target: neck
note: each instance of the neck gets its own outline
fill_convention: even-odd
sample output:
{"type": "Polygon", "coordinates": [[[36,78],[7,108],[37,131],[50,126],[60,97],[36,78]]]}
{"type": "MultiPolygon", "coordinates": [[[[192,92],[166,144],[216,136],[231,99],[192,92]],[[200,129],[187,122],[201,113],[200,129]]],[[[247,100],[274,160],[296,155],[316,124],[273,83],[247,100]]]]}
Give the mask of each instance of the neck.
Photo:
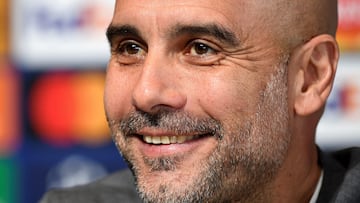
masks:
{"type": "Polygon", "coordinates": [[[298,150],[296,150],[295,146],[290,146],[289,151],[289,155],[286,159],[284,165],[279,172],[278,177],[275,181],[273,185],[273,189],[272,202],[289,202],[308,203],[310,200],[316,188],[319,179],[321,174],[321,169],[318,163],[318,152],[315,144],[310,145],[300,145],[295,141],[296,145],[298,146],[298,150]]]}

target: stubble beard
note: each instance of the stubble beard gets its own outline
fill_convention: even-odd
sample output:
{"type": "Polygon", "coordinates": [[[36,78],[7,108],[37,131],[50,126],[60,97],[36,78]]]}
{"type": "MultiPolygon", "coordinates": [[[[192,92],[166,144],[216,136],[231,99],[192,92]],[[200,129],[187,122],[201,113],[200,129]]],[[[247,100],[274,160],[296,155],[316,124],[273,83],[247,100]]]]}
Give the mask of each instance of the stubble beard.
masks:
{"type": "Polygon", "coordinates": [[[174,203],[189,202],[268,202],[271,197],[271,190],[268,190],[284,160],[287,153],[289,143],[291,138],[288,126],[287,81],[287,57],[279,66],[264,90],[260,94],[260,101],[255,115],[244,124],[235,119],[222,124],[218,121],[211,119],[204,119],[194,118],[185,113],[177,112],[161,112],[156,119],[155,125],[171,130],[182,132],[186,129],[190,132],[195,129],[205,129],[213,132],[219,143],[213,152],[205,159],[196,163],[198,172],[190,177],[191,180],[180,186],[173,182],[159,179],[158,183],[150,183],[147,179],[149,171],[165,171],[174,172],[179,168],[184,157],[178,156],[155,158],[143,158],[143,162],[149,169],[139,167],[139,161],[131,148],[131,144],[125,135],[129,135],[130,131],[135,130],[144,126],[154,125],[154,120],[150,120],[142,113],[135,113],[127,119],[120,122],[109,121],[114,136],[114,140],[124,158],[128,163],[135,177],[138,191],[144,202],[174,203]]]}

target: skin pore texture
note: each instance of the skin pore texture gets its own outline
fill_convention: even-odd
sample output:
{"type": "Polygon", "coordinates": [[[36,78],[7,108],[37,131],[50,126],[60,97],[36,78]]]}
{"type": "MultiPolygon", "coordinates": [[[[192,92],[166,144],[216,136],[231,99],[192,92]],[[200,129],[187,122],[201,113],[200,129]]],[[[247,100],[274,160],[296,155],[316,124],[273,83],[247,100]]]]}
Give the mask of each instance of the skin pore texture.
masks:
{"type": "Polygon", "coordinates": [[[338,48],[334,38],[337,21],[336,0],[296,0],[291,2],[283,0],[268,1],[202,0],[194,1],[156,0],[152,1],[144,0],[127,1],[117,0],[113,19],[108,29],[107,34],[111,47],[111,58],[108,65],[104,100],[107,117],[115,143],[133,171],[140,196],[146,202],[308,202],[314,192],[321,170],[317,158],[317,151],[314,139],[317,124],[332,86],[338,59],[338,48]]]}

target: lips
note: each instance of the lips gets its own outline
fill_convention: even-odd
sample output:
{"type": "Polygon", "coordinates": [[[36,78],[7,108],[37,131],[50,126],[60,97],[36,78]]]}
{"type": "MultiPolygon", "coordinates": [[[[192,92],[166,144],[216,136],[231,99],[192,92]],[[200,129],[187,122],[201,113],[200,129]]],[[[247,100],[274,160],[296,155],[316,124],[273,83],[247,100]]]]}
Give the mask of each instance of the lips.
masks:
{"type": "Polygon", "coordinates": [[[216,146],[217,141],[216,137],[212,133],[208,132],[187,132],[183,134],[178,134],[177,131],[171,131],[163,129],[156,128],[146,127],[134,133],[129,136],[137,139],[132,139],[134,145],[133,147],[140,151],[143,157],[152,158],[156,158],[168,156],[182,156],[186,154],[189,156],[197,151],[200,152],[211,150],[212,146],[216,146]]]}

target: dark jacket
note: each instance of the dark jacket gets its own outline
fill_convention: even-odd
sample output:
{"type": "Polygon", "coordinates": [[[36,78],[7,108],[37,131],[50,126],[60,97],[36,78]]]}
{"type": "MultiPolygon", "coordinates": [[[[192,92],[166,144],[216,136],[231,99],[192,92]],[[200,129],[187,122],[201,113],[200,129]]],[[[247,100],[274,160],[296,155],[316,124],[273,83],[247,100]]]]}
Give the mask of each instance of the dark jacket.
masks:
{"type": "Polygon", "coordinates": [[[316,203],[328,203],[332,202],[341,203],[360,203],[360,148],[351,148],[344,150],[327,154],[323,153],[320,154],[320,158],[321,164],[324,170],[324,174],[322,186],[320,190],[319,196],[316,203]]]}
{"type": "Polygon", "coordinates": [[[102,179],[89,184],[65,189],[59,189],[51,190],[44,195],[43,199],[39,202],[44,203],[136,203],[141,202],[140,198],[139,198],[135,188],[133,174],[128,170],[123,170],[110,175],[102,179]]]}

